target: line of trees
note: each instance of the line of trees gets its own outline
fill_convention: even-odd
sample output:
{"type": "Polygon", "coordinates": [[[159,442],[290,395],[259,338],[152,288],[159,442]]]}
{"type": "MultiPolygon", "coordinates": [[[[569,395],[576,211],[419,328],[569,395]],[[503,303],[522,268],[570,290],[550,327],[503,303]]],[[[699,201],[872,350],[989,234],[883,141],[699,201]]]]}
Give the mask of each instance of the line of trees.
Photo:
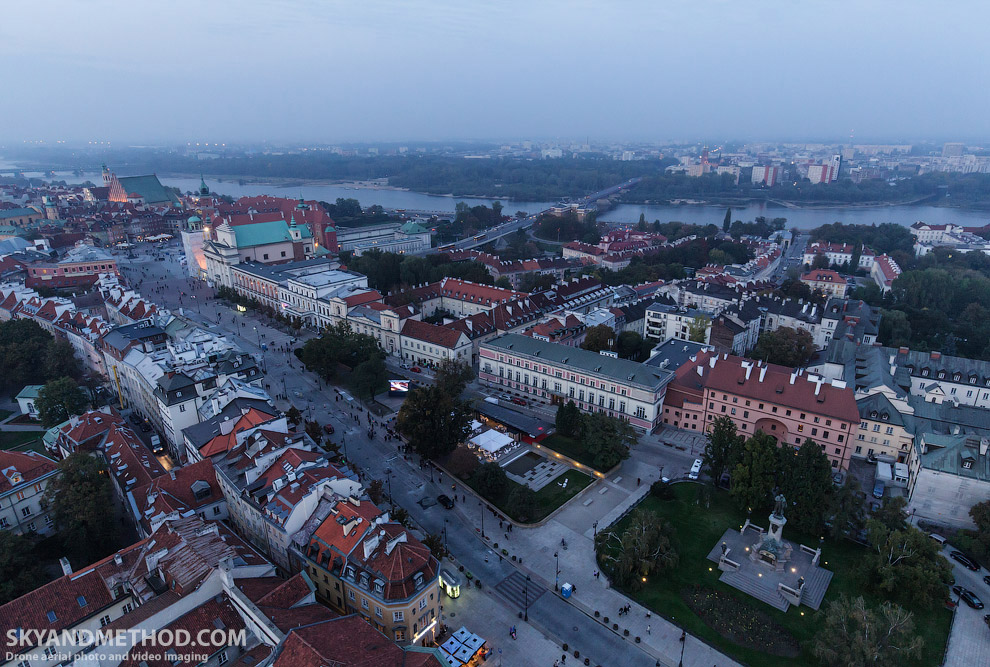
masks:
{"type": "Polygon", "coordinates": [[[637,442],[636,432],[628,422],[599,413],[582,413],[572,400],[558,407],[555,421],[556,432],[563,436],[577,440],[586,453],[592,466],[597,470],[606,471],[611,469],[629,456],[630,447],[637,442]]]}
{"type": "Polygon", "coordinates": [[[448,256],[437,254],[433,254],[423,257],[373,250],[356,257],[347,252],[341,254],[341,258],[348,268],[368,276],[369,286],[384,294],[407,287],[424,283],[436,282],[445,277],[464,279],[472,282],[491,285],[494,281],[484,265],[475,261],[461,262],[451,262],[448,256]]]}
{"type": "Polygon", "coordinates": [[[467,363],[445,360],[437,366],[434,384],[420,386],[410,391],[397,415],[396,426],[416,452],[422,457],[432,460],[451,454],[459,444],[463,442],[470,431],[469,425],[473,411],[469,402],[460,398],[463,391],[473,376],[473,372],[467,363]]]}
{"type": "Polygon", "coordinates": [[[65,377],[76,379],[81,378],[81,372],[71,344],[64,340],[58,340],[43,329],[35,321],[24,319],[16,319],[0,323],[0,393],[17,393],[26,385],[38,385],[65,377]]]}

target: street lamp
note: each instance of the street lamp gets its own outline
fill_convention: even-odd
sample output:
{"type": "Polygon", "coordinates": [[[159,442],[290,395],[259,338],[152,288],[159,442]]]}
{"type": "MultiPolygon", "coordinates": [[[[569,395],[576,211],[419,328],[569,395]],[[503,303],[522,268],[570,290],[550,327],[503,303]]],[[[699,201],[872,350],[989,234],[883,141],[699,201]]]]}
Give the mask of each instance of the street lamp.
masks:
{"type": "Polygon", "coordinates": [[[481,537],[485,540],[484,520],[485,508],[482,502],[479,499],[479,507],[481,508],[480,512],[481,516],[481,537]]]}
{"type": "Polygon", "coordinates": [[[255,332],[258,336],[258,344],[259,350],[261,347],[261,335],[259,331],[258,330],[257,326],[254,326],[253,328],[255,332]]]}
{"type": "Polygon", "coordinates": [[[528,622],[528,608],[529,604],[528,591],[528,586],[530,579],[530,575],[526,574],[525,595],[525,602],[524,617],[524,621],[528,622]]]}
{"type": "Polygon", "coordinates": [[[682,649],[680,658],[679,663],[679,667],[683,667],[683,661],[684,651],[686,644],[686,631],[682,630],[682,634],[680,638],[682,649]]]}
{"type": "Polygon", "coordinates": [[[556,561],[555,572],[555,591],[559,591],[559,572],[560,574],[559,565],[559,554],[555,550],[554,555],[556,561]]]}
{"type": "Polygon", "coordinates": [[[593,537],[596,538],[597,536],[597,530],[598,522],[596,521],[594,522],[593,523],[593,537]]]}

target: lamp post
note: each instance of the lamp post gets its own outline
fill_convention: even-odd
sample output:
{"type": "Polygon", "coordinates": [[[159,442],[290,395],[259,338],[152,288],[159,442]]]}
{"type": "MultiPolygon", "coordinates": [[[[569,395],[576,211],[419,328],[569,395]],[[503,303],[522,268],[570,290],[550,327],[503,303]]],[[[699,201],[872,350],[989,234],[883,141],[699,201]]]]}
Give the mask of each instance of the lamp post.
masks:
{"type": "Polygon", "coordinates": [[[257,327],[258,326],[254,326],[253,328],[255,332],[258,336],[258,345],[260,351],[261,345],[261,336],[260,332],[257,327]]]}
{"type": "Polygon", "coordinates": [[[524,617],[524,621],[528,622],[528,608],[529,604],[528,591],[528,586],[530,579],[530,575],[527,574],[526,578],[525,591],[525,602],[524,617]]]}
{"type": "Polygon", "coordinates": [[[593,523],[593,538],[597,538],[597,530],[598,522],[596,521],[594,522],[593,523]]]}
{"type": "Polygon", "coordinates": [[[559,572],[560,574],[559,565],[559,553],[555,550],[554,557],[556,562],[555,569],[555,592],[559,590],[559,572]]]}
{"type": "Polygon", "coordinates": [[[484,527],[484,521],[485,507],[483,503],[479,499],[479,507],[481,508],[480,512],[481,516],[481,534],[482,540],[486,538],[484,527]]]}

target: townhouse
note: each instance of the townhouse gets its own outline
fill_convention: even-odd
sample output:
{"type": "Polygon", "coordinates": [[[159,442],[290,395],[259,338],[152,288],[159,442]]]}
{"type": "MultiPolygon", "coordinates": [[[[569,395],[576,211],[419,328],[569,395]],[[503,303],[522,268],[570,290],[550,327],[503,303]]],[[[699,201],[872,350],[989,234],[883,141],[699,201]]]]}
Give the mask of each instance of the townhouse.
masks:
{"type": "Polygon", "coordinates": [[[643,337],[663,342],[671,338],[681,340],[690,340],[700,334],[700,342],[708,343],[712,332],[713,314],[697,309],[678,306],[670,299],[663,296],[662,300],[655,300],[646,310],[643,332],[643,337]]]}
{"type": "Polygon", "coordinates": [[[321,520],[312,522],[302,533],[294,553],[304,570],[316,584],[318,597],[341,613],[358,613],[377,629],[400,644],[432,644],[437,634],[440,618],[439,564],[428,548],[411,535],[401,524],[389,521],[388,516],[370,502],[344,497],[328,499],[321,520]]]}
{"type": "Polygon", "coordinates": [[[815,269],[800,276],[800,282],[807,284],[813,293],[817,292],[828,297],[844,298],[847,294],[848,288],[848,283],[843,277],[833,270],[823,269],[815,269]]]}
{"type": "MultiPolygon", "coordinates": [[[[805,265],[812,266],[817,256],[822,256],[826,257],[830,266],[841,266],[851,264],[855,251],[855,246],[851,244],[844,244],[830,243],[823,241],[815,241],[806,247],[802,260],[805,265]]],[[[875,252],[867,247],[862,247],[857,267],[850,267],[850,270],[862,269],[866,271],[871,271],[875,260],[875,252]]]]}

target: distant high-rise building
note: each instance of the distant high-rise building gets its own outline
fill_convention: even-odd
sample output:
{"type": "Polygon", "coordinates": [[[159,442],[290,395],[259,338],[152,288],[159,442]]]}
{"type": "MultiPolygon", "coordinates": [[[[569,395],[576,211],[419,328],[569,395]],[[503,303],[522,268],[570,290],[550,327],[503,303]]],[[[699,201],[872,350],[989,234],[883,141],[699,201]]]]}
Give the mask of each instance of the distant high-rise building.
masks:
{"type": "Polygon", "coordinates": [[[942,157],[958,157],[964,155],[965,145],[962,143],[945,143],[943,146],[942,157]]]}
{"type": "Polygon", "coordinates": [[[769,187],[771,187],[776,184],[780,177],[780,167],[776,166],[760,166],[758,165],[753,167],[751,181],[754,184],[764,184],[769,187]]]}

